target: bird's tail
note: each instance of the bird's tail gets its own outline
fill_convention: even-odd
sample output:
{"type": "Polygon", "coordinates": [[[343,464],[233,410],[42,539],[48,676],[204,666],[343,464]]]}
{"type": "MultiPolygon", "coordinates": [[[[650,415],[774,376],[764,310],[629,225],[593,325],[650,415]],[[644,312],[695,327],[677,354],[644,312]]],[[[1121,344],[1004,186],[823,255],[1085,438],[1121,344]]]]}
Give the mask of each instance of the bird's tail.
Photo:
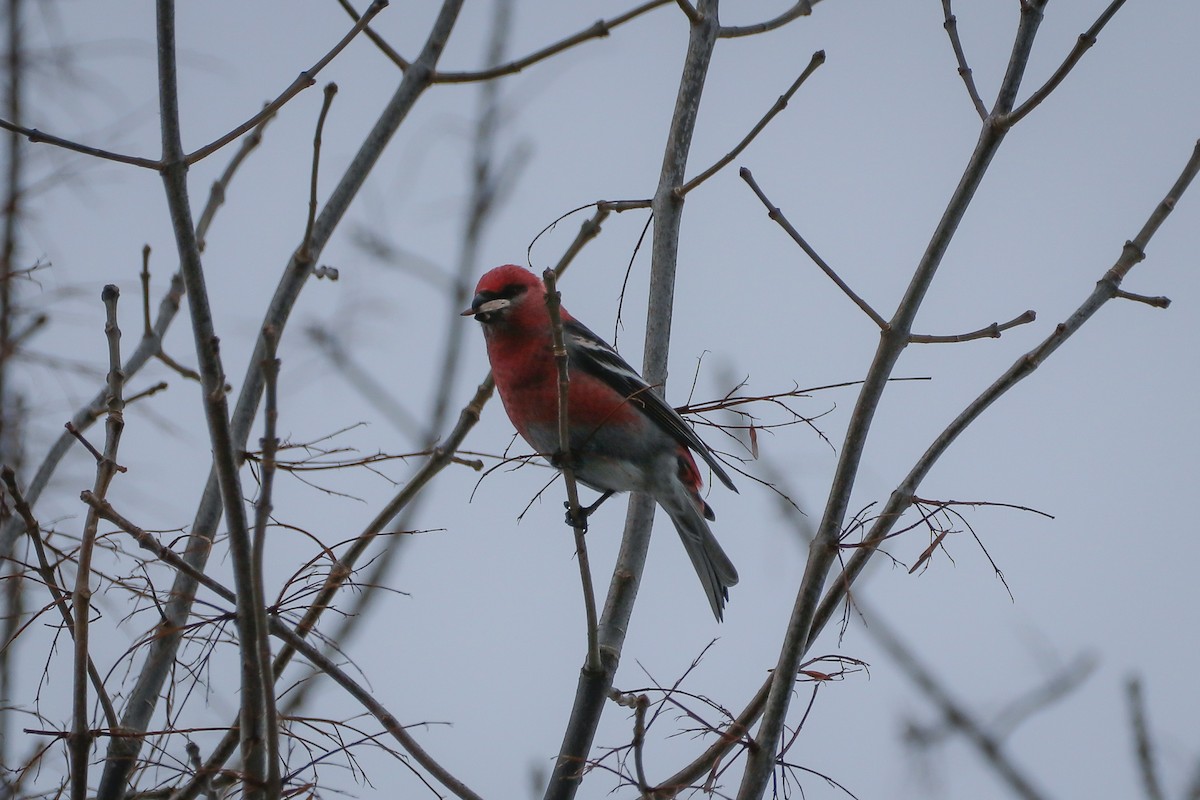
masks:
{"type": "Polygon", "coordinates": [[[728,597],[728,588],[738,582],[737,570],[714,536],[700,508],[708,508],[700,498],[692,495],[684,486],[676,484],[677,490],[668,497],[657,498],[671,518],[704,588],[716,619],[722,622],[724,605],[728,597]]]}

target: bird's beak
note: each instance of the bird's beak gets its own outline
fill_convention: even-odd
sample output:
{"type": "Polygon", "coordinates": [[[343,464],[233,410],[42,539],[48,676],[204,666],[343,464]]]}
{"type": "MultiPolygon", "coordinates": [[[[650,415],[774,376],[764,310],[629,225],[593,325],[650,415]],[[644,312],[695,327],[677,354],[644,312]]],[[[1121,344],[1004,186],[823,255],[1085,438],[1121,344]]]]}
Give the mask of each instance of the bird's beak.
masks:
{"type": "Polygon", "coordinates": [[[488,316],[494,313],[502,311],[512,305],[512,300],[504,298],[497,298],[486,300],[481,296],[476,296],[471,307],[461,312],[460,316],[474,316],[481,321],[485,321],[488,316]]]}

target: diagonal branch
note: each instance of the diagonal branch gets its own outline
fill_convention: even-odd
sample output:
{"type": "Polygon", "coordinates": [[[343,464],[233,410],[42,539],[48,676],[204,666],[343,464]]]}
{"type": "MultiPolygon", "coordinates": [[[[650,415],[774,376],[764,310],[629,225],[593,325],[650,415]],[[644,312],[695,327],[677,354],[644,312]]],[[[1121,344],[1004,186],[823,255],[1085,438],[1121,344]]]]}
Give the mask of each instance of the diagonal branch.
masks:
{"type": "Polygon", "coordinates": [[[842,291],[852,301],[882,330],[887,330],[888,322],[862,298],[853,291],[807,242],[788,220],[777,206],[773,205],[759,186],[748,168],[742,167],[739,173],[767,209],[769,218],[779,224],[810,258],[842,291]]]}
{"type": "Polygon", "coordinates": [[[1016,124],[1048,97],[1051,92],[1060,84],[1088,50],[1096,43],[1099,33],[1125,2],[1125,0],[1113,0],[1101,14],[1089,29],[1078,37],[1076,45],[1050,79],[1019,107],[1005,116],[1005,123],[1011,126],[1016,124]]]}
{"type": "Polygon", "coordinates": [[[826,61],[825,51],[821,50],[814,53],[808,65],[783,95],[781,95],[767,112],[741,141],[729,152],[710,167],[680,187],[678,191],[682,197],[711,177],[741,154],[758,135],[770,122],[776,116],[786,108],[790,100],[811,74],[826,61]]]}
{"type": "MultiPolygon", "coordinates": [[[[210,143],[186,155],[184,160],[188,165],[193,164],[214,153],[276,114],[283,106],[302,91],[315,84],[317,74],[335,58],[366,26],[372,19],[388,5],[388,0],[375,0],[351,29],[331,50],[310,68],[301,72],[293,82],[274,100],[269,103],[259,112],[229,132],[210,143]]],[[[164,153],[164,162],[168,159],[164,153]]]]}

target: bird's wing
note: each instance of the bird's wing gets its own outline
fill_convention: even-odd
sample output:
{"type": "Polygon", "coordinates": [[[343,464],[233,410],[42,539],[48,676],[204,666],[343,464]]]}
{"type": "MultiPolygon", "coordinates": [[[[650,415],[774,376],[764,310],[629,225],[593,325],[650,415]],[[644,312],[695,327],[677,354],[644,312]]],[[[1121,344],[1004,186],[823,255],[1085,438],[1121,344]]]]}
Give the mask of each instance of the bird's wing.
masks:
{"type": "Polygon", "coordinates": [[[570,363],[590,375],[599,379],[638,406],[657,424],[677,441],[700,455],[724,485],[736,492],[736,487],[711,450],[673,408],[609,345],[584,325],[573,318],[564,321],[564,341],[570,363]]]}

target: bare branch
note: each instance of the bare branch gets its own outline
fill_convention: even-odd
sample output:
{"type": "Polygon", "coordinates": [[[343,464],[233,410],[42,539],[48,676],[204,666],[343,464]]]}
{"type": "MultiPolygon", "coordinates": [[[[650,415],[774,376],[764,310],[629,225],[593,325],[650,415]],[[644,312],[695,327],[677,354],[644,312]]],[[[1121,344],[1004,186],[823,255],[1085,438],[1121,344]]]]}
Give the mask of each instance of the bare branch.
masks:
{"type": "Polygon", "coordinates": [[[691,24],[696,24],[702,21],[699,13],[689,0],[676,0],[676,3],[688,19],[691,24]]]}
{"type": "Polygon", "coordinates": [[[1132,301],[1146,304],[1156,308],[1166,308],[1170,306],[1171,300],[1164,296],[1148,296],[1129,292],[1122,290],[1118,290],[1115,297],[1132,301]]]}
{"type": "Polygon", "coordinates": [[[309,211],[301,246],[301,260],[312,263],[313,259],[310,252],[313,228],[317,211],[317,199],[320,156],[323,128],[334,97],[337,92],[337,85],[331,82],[327,84],[324,90],[322,106],[319,113],[314,136],[310,183],[309,211]]]}
{"type": "Polygon", "coordinates": [[[1064,61],[1047,82],[1017,109],[1005,115],[1004,123],[1009,126],[1015,125],[1048,97],[1051,92],[1060,84],[1088,50],[1096,43],[1099,33],[1125,2],[1125,0],[1113,0],[1087,31],[1080,35],[1075,46],[1064,61]]]}
{"type": "MultiPolygon", "coordinates": [[[[719,30],[716,0],[701,0],[698,6],[700,21],[690,26],[689,41],[653,204],[654,232],[643,373],[651,386],[662,386],[665,382],[683,201],[674,190],[683,183],[703,86],[719,30]]],[[[619,659],[644,566],[655,505],[650,497],[634,495],[630,502],[622,542],[599,629],[603,670],[599,673],[581,669],[574,705],[544,797],[548,800],[568,800],[574,796],[581,782],[581,767],[585,763],[619,659]]]]}
{"type": "MultiPolygon", "coordinates": [[[[272,498],[279,440],[276,432],[278,417],[277,383],[280,365],[276,350],[277,334],[272,328],[261,332],[267,345],[266,357],[262,363],[265,391],[263,435],[260,440],[262,452],[259,498],[256,503],[253,538],[251,545],[251,569],[255,591],[253,603],[264,631],[269,624],[266,608],[264,573],[267,530],[273,509],[272,498]]],[[[268,678],[264,680],[264,714],[265,754],[267,770],[265,792],[266,798],[277,798],[281,790],[279,738],[279,716],[272,680],[268,678]]],[[[272,659],[265,636],[259,642],[258,663],[265,667],[272,659]]],[[[325,111],[333,94],[327,91],[325,111]]]]}
{"type": "Polygon", "coordinates": [[[67,150],[102,159],[144,168],[157,170],[161,168],[161,161],[123,154],[89,146],[31,128],[25,127],[0,118],[0,128],[25,137],[32,143],[47,143],[67,150]]]}
{"type": "MultiPolygon", "coordinates": [[[[77,574],[72,599],[74,653],[73,712],[72,731],[68,740],[71,757],[71,800],[87,800],[87,778],[93,740],[88,709],[90,609],[92,592],[90,583],[92,575],[91,565],[99,520],[95,512],[88,512],[77,557],[77,574]]],[[[110,284],[104,287],[101,295],[106,311],[105,331],[109,358],[106,436],[103,454],[97,463],[93,492],[102,499],[118,471],[116,458],[124,425],[123,415],[124,405],[123,390],[125,377],[121,370],[120,342],[121,334],[117,317],[118,288],[110,284]]]]}
{"type": "Polygon", "coordinates": [[[793,6],[773,19],[760,23],[741,26],[723,27],[718,35],[722,38],[731,38],[754,35],[770,31],[781,27],[802,16],[811,15],[812,6],[821,0],[798,0],[793,6]]]}
{"type": "MultiPolygon", "coordinates": [[[[368,25],[363,30],[368,39],[402,70],[407,69],[411,63],[405,59],[388,44],[384,38],[368,25]]],[[[356,23],[361,20],[361,16],[348,0],[336,0],[339,4],[356,23]]]]}
{"type": "Polygon", "coordinates": [[[768,111],[742,140],[728,153],[707,169],[679,188],[678,193],[683,196],[711,177],[741,154],[774,117],[786,108],[790,99],[811,74],[825,62],[825,52],[821,50],[814,53],[808,65],[784,94],[780,96],[768,111]]]}
{"type": "MultiPolygon", "coordinates": [[[[275,115],[283,106],[299,93],[315,84],[317,74],[335,58],[366,26],[372,19],[388,5],[388,0],[374,0],[372,4],[351,29],[329,52],[307,70],[301,72],[293,82],[277,98],[266,105],[263,109],[246,121],[218,139],[184,156],[185,164],[193,164],[207,157],[275,115]]],[[[169,160],[168,156],[164,153],[164,164],[169,160]]]]}
{"type": "Polygon", "coordinates": [[[607,20],[598,20],[590,27],[522,58],[497,66],[474,72],[435,72],[430,79],[434,83],[462,83],[488,80],[520,72],[526,68],[549,58],[581,43],[594,39],[608,36],[612,30],[654,9],[667,4],[673,0],[649,0],[625,13],[607,20]]]}
{"type": "Polygon", "coordinates": [[[769,218],[779,224],[821,270],[882,330],[887,330],[888,322],[862,298],[858,296],[816,252],[790,223],[777,206],[773,205],[758,185],[749,169],[744,167],[739,170],[739,174],[755,193],[768,211],[769,218]]]}
{"type": "Polygon", "coordinates": [[[978,330],[969,333],[954,335],[932,335],[914,334],[909,337],[910,343],[955,343],[969,341],[984,338],[999,338],[1004,331],[1036,320],[1036,312],[1032,310],[1027,310],[1010,321],[1003,323],[994,323],[978,330]]]}
{"type": "MultiPolygon", "coordinates": [[[[757,737],[758,747],[750,752],[737,797],[741,800],[755,800],[762,795],[772,774],[790,700],[794,675],[818,628],[816,620],[824,584],[840,551],[840,537],[856,476],[874,416],[895,365],[908,342],[914,320],[954,234],[1003,138],[1006,129],[985,123],[969,162],[894,314],[881,334],[874,358],[853,411],[817,533],[810,548],[804,573],[792,610],[757,737]]],[[[996,107],[998,113],[1008,112],[1017,94],[1041,18],[1045,0],[1030,0],[1023,5],[1009,64],[997,94],[996,107]]],[[[838,581],[831,592],[843,585],[838,581]]]]}
{"type": "Polygon", "coordinates": [[[568,514],[574,530],[577,561],[580,569],[586,620],[588,650],[585,670],[595,672],[602,669],[597,636],[597,612],[586,543],[586,517],[581,510],[570,445],[570,427],[568,415],[569,380],[569,364],[564,339],[561,311],[561,294],[557,291],[555,270],[547,268],[543,274],[546,290],[546,304],[551,321],[552,335],[552,350],[557,367],[558,418],[559,452],[556,459],[563,476],[566,489],[568,514]]]}
{"type": "Polygon", "coordinates": [[[958,32],[956,19],[951,9],[951,0],[942,0],[944,15],[944,22],[943,26],[949,37],[958,65],[958,72],[965,85],[971,100],[981,120],[986,120],[988,112],[979,94],[974,81],[972,71],[968,65],[958,32]]]}

